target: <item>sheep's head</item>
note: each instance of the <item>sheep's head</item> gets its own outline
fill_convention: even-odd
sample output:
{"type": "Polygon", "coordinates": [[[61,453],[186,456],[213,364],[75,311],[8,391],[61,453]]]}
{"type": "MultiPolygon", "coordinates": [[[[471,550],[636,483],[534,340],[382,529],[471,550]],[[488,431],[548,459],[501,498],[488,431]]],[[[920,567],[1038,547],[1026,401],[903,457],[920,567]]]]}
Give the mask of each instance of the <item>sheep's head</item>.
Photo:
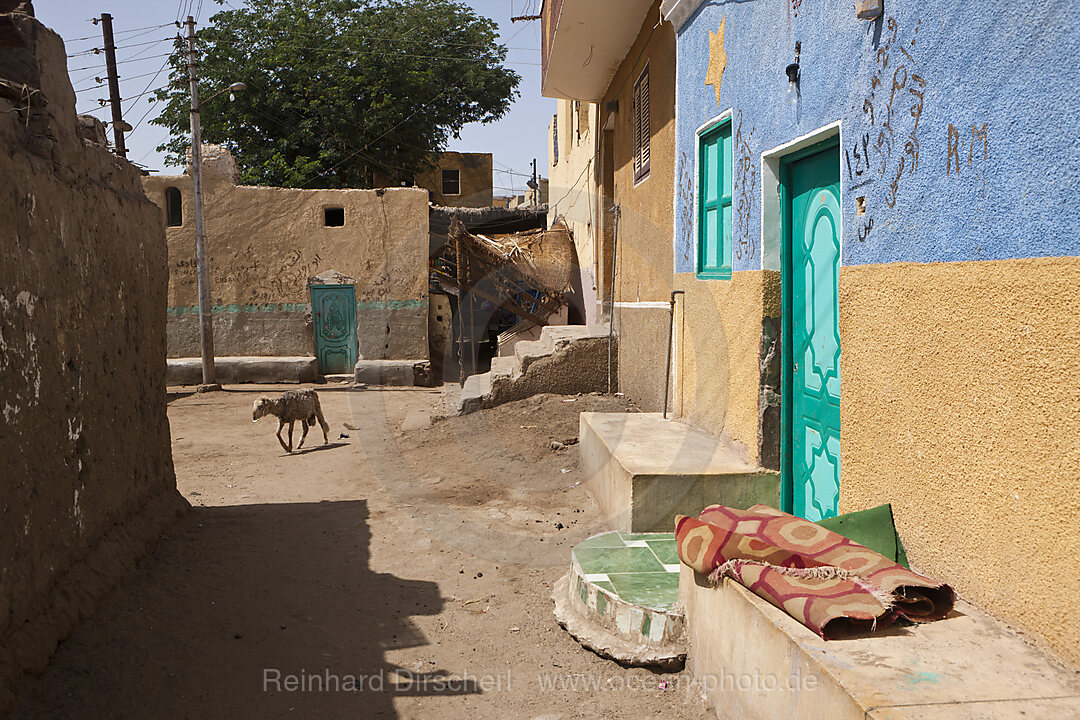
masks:
{"type": "Polygon", "coordinates": [[[253,422],[256,422],[260,418],[271,413],[272,401],[269,397],[264,395],[255,400],[253,406],[253,422]]]}

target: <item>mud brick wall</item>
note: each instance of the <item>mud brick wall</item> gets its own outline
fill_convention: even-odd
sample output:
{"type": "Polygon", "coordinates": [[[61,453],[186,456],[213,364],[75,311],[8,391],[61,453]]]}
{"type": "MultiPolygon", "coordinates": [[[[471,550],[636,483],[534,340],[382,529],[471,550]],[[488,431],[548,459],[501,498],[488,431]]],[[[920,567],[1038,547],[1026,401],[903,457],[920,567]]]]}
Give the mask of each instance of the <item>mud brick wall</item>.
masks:
{"type": "Polygon", "coordinates": [[[166,413],[165,368],[166,247],[160,212],[143,194],[137,169],[106,151],[99,122],[77,119],[61,38],[25,12],[0,13],[0,236],[0,717],[24,671],[42,670],[59,641],[92,610],[94,604],[142,554],[148,542],[187,505],[176,490],[166,413]]]}

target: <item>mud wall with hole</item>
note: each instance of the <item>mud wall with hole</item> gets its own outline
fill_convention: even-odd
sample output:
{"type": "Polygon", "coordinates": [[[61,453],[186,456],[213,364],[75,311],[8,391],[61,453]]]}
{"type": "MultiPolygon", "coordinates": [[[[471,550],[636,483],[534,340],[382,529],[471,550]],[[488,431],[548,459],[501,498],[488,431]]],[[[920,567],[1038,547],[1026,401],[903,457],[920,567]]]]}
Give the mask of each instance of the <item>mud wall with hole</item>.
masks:
{"type": "MultiPolygon", "coordinates": [[[[235,164],[224,150],[208,145],[204,173],[204,207],[215,351],[218,356],[313,356],[315,352],[308,279],[333,270],[355,279],[359,357],[367,359],[428,359],[427,323],[428,225],[427,192],[416,188],[393,188],[382,190],[307,190],[235,185],[235,164]]],[[[174,188],[181,193],[180,216],[170,219],[179,225],[167,226],[169,279],[168,300],[168,357],[200,356],[194,210],[191,176],[176,176],[150,176],[142,181],[147,196],[164,210],[166,189],[174,188]]]]}
{"type": "Polygon", "coordinates": [[[23,672],[43,670],[58,642],[92,611],[94,604],[143,553],[148,543],[187,506],[176,490],[166,413],[165,360],[166,247],[160,213],[143,195],[138,170],[93,141],[103,139],[99,122],[77,119],[62,40],[28,14],[0,14],[0,175],[5,179],[0,194],[0,716],[4,713],[23,672]]]}

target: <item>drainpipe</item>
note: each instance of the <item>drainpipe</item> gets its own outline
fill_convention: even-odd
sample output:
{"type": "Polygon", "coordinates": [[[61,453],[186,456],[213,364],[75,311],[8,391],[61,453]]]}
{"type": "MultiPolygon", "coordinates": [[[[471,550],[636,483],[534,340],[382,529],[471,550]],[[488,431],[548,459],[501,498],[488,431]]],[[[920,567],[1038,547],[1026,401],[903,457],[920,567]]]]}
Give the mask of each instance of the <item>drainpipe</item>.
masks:
{"type": "Polygon", "coordinates": [[[615,282],[617,244],[619,221],[621,213],[619,205],[615,205],[613,211],[614,216],[612,258],[609,294],[609,322],[608,355],[607,389],[608,395],[612,394],[612,352],[613,342],[615,282]]]}
{"type": "Polygon", "coordinates": [[[675,299],[676,295],[681,295],[685,292],[680,290],[676,290],[671,293],[670,300],[670,310],[669,333],[667,351],[667,364],[665,376],[663,412],[663,420],[667,419],[669,393],[672,359],[673,332],[675,309],[675,299]]]}

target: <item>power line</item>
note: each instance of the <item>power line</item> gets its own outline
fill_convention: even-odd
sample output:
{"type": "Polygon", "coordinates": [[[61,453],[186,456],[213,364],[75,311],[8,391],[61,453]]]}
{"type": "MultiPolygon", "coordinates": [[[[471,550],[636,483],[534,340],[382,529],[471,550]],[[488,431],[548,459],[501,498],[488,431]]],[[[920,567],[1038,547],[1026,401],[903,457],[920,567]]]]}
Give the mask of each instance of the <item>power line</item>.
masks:
{"type": "MultiPolygon", "coordinates": [[[[140,43],[136,43],[128,45],[119,45],[115,46],[115,49],[125,49],[135,47],[139,47],[147,45],[152,45],[160,42],[173,40],[175,38],[164,38],[140,43]]],[[[92,54],[100,54],[104,52],[104,48],[92,48],[92,49],[67,55],[68,58],[92,54]]]]}
{"type": "MultiPolygon", "coordinates": [[[[76,89],[75,93],[83,92],[103,87],[107,84],[105,78],[96,77],[95,82],[101,83],[91,87],[76,89]]],[[[154,72],[148,72],[137,75],[129,76],[121,76],[120,80],[133,80],[151,76],[158,74],[154,72]]],[[[90,78],[84,78],[84,80],[90,78]]]]}
{"type": "MultiPolygon", "coordinates": [[[[165,57],[171,57],[174,53],[165,53],[167,54],[162,54],[143,57],[142,58],[130,57],[123,60],[118,60],[117,65],[137,59],[142,60],[147,60],[165,57]]],[[[102,67],[101,63],[94,65],[69,69],[69,73],[74,72],[102,67]]],[[[81,82],[82,82],[89,78],[84,78],[81,82]]]]}
{"type": "MultiPolygon", "coordinates": [[[[172,56],[171,55],[165,59],[165,60],[161,66],[148,83],[142,94],[141,94],[129,99],[136,99],[141,96],[147,94],[151,85],[155,82],[157,78],[169,63],[172,56]]],[[[126,111],[130,112],[135,103],[128,106],[126,111]]],[[[154,90],[155,93],[158,90],[154,90]]],[[[167,85],[162,87],[167,87],[167,85]]]]}
{"type": "Polygon", "coordinates": [[[540,67],[540,63],[535,63],[478,58],[412,54],[370,50],[360,50],[345,48],[333,48],[301,46],[277,42],[276,47],[281,47],[326,52],[338,52],[362,55],[368,54],[407,58],[434,60],[466,61],[475,62],[496,62],[502,64],[532,66],[540,67]]]}
{"type": "MultiPolygon", "coordinates": [[[[115,36],[125,35],[129,33],[145,30],[146,32],[141,34],[146,34],[151,31],[170,26],[176,24],[171,22],[159,25],[148,26],[115,32],[115,36]]],[[[65,38],[63,42],[67,43],[89,40],[101,40],[101,35],[95,35],[76,38],[65,38]]],[[[91,22],[97,21],[99,18],[94,18],[91,22]]]]}

